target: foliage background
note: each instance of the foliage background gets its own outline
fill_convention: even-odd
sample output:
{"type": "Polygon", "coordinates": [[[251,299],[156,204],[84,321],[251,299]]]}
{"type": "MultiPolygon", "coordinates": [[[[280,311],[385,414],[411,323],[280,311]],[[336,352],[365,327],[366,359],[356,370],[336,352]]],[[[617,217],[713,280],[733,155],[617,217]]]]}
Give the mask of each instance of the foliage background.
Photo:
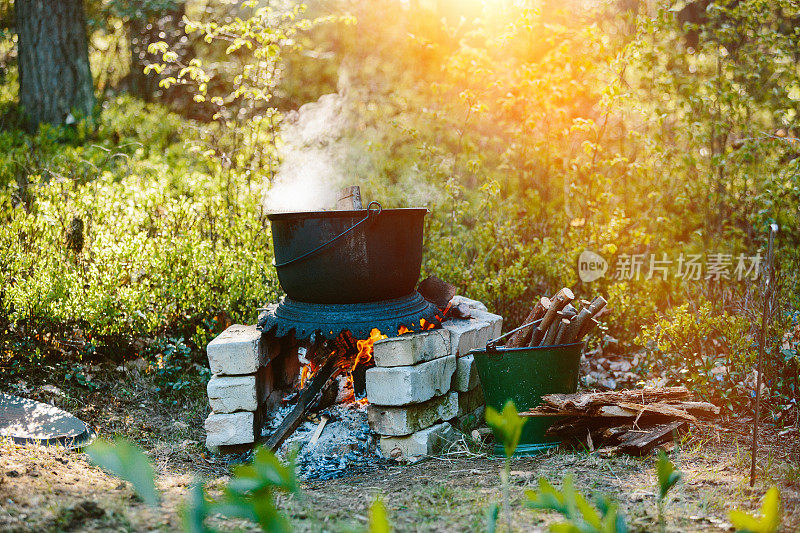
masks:
{"type": "Polygon", "coordinates": [[[768,372],[772,406],[785,421],[796,415],[797,357],[799,164],[796,122],[800,92],[798,7],[791,1],[470,1],[317,0],[304,9],[274,1],[272,13],[258,12],[263,3],[94,0],[88,3],[92,67],[100,100],[98,129],[43,127],[33,136],[22,132],[18,109],[12,9],[2,2],[0,57],[0,247],[0,369],[11,376],[28,368],[145,356],[170,388],[182,388],[182,372],[202,378],[204,344],[231,322],[254,322],[260,306],[279,297],[262,199],[281,164],[279,126],[294,109],[334,91],[344,100],[349,126],[337,145],[346,152],[340,172],[361,183],[364,195],[388,206],[428,206],[424,274],[436,274],[504,316],[508,327],[519,324],[533,298],[570,285],[581,298],[603,293],[611,308],[591,343],[604,349],[641,353],[640,363],[669,382],[688,383],[699,393],[732,409],[747,405],[762,286],[731,280],[662,278],[614,279],[617,264],[633,253],[676,259],[680,254],[765,255],[766,224],[780,224],[768,372]],[[611,262],[610,275],[590,285],[577,278],[576,259],[585,248],[598,252],[611,262]],[[70,232],[76,218],[84,225],[80,248],[70,232]]]}

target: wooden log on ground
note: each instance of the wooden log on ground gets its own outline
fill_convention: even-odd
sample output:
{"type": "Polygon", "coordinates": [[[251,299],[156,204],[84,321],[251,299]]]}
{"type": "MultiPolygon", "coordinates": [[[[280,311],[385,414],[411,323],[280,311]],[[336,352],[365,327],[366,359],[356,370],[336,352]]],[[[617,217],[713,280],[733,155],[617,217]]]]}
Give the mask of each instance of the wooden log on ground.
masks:
{"type": "Polygon", "coordinates": [[[671,407],[666,404],[660,403],[652,403],[646,405],[628,402],[617,402],[614,407],[630,410],[636,412],[638,417],[646,413],[654,415],[660,415],[668,418],[685,420],[697,424],[697,418],[683,410],[678,408],[671,407]]]}
{"type": "Polygon", "coordinates": [[[589,393],[555,394],[546,395],[542,397],[542,403],[561,410],[584,410],[590,407],[614,404],[621,402],[629,402],[643,404],[661,402],[686,400],[690,398],[690,394],[687,388],[683,386],[673,387],[634,389],[589,393]]]}
{"type": "Polygon", "coordinates": [[[674,434],[686,428],[686,421],[675,421],[670,423],[656,426],[643,431],[631,430],[621,436],[619,444],[615,447],[617,451],[637,456],[642,456],[647,454],[660,445],[673,439],[674,434]]]}
{"type": "Polygon", "coordinates": [[[363,205],[360,192],[360,186],[349,186],[343,188],[338,191],[336,207],[337,210],[359,210],[363,209],[363,205]]]}
{"type": "MultiPolygon", "coordinates": [[[[536,326],[529,326],[514,333],[509,341],[506,345],[507,348],[515,348],[527,346],[530,341],[531,336],[536,326]]],[[[551,304],[550,299],[543,296],[531,310],[523,322],[525,324],[543,318],[546,312],[549,308],[551,304]]]]}
{"type": "Polygon", "coordinates": [[[529,346],[539,346],[551,325],[556,319],[557,313],[561,311],[565,306],[573,301],[575,297],[571,290],[565,287],[560,290],[551,300],[551,305],[545,314],[536,330],[533,333],[529,346]]]}
{"type": "Polygon", "coordinates": [[[712,418],[718,416],[720,413],[720,407],[717,406],[708,402],[687,401],[679,402],[666,402],[666,405],[679,408],[699,418],[712,418]]]}

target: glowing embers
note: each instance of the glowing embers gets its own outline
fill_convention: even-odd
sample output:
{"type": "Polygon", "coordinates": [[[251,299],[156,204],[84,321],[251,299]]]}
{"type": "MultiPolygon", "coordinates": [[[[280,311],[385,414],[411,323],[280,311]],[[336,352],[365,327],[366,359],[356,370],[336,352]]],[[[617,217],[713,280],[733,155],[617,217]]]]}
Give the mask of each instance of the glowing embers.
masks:
{"type": "MultiPolygon", "coordinates": [[[[436,323],[426,321],[423,317],[420,321],[420,327],[419,332],[434,329],[437,327],[436,323]]],[[[408,328],[402,325],[398,330],[398,335],[402,335],[410,333],[414,333],[418,331],[408,328]]],[[[437,320],[441,320],[437,314],[437,320]]]]}

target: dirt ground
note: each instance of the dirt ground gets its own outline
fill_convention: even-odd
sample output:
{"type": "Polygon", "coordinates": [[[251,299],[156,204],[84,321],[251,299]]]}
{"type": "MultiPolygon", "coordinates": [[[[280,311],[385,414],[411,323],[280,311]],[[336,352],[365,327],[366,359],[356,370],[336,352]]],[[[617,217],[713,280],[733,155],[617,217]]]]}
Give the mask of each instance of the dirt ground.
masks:
{"type": "MultiPolygon", "coordinates": [[[[152,509],[138,501],[128,485],[89,464],[84,454],[56,447],[22,446],[0,441],[0,531],[173,531],[180,528],[179,509],[190,483],[201,477],[214,489],[225,484],[230,466],[224,458],[211,456],[204,450],[202,422],[208,413],[202,389],[167,400],[155,392],[146,375],[107,375],[96,392],[63,389],[60,394],[46,393],[36,386],[28,396],[64,407],[94,426],[102,436],[123,435],[141,445],[153,460],[164,499],[161,509],[152,509]]],[[[384,467],[344,479],[303,484],[303,495],[280,498],[297,531],[365,531],[369,504],[381,494],[396,531],[484,531],[484,510],[502,500],[499,473],[502,463],[475,446],[461,447],[443,457],[431,458],[415,464],[384,467]]],[[[796,430],[780,432],[766,428],[757,483],[753,490],[748,485],[749,460],[747,428],[722,424],[693,430],[682,438],[670,456],[685,476],[670,495],[666,508],[667,531],[728,531],[727,511],[734,507],[755,511],[769,484],[779,485],[784,509],[784,531],[800,531],[800,447],[796,430]]],[[[557,517],[549,513],[524,509],[524,490],[534,487],[542,475],[558,486],[564,475],[572,474],[577,488],[587,496],[607,495],[619,503],[631,531],[657,531],[656,520],[654,457],[636,458],[624,456],[604,458],[594,453],[563,450],[531,458],[512,460],[512,510],[514,531],[544,531],[557,517]]],[[[219,518],[212,524],[224,530],[251,530],[247,523],[219,518]]]]}

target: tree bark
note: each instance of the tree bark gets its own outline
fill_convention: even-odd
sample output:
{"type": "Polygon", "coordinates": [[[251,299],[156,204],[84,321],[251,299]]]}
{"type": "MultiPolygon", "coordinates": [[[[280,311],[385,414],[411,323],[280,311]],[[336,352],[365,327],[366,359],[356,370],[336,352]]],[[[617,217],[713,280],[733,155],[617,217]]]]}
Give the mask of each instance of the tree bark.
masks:
{"type": "Polygon", "coordinates": [[[15,0],[16,27],[18,35],[19,100],[27,119],[28,127],[33,130],[41,123],[60,124],[69,123],[82,117],[91,117],[95,103],[92,78],[88,56],[86,17],[82,0],[15,0]]]}

